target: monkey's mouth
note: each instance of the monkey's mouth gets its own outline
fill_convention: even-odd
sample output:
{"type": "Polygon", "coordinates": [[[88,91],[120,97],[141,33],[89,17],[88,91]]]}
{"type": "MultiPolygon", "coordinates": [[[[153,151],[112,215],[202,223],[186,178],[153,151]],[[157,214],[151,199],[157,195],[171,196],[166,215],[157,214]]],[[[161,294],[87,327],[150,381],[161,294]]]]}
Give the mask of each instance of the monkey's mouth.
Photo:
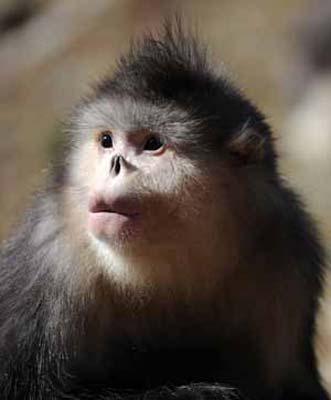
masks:
{"type": "Polygon", "coordinates": [[[99,237],[109,238],[128,229],[132,230],[140,216],[140,213],[135,205],[124,199],[119,199],[108,201],[98,198],[92,198],[89,204],[88,210],[89,212],[88,223],[90,231],[95,235],[99,237]]]}
{"type": "Polygon", "coordinates": [[[117,199],[110,201],[106,201],[102,199],[92,198],[89,204],[89,212],[93,214],[98,214],[102,213],[111,214],[116,214],[131,218],[131,217],[135,217],[140,214],[137,209],[138,208],[125,199],[117,199]]]}
{"type": "Polygon", "coordinates": [[[122,216],[130,218],[136,217],[140,214],[137,212],[125,212],[110,208],[106,208],[102,209],[94,210],[93,209],[88,211],[92,214],[109,214],[122,215],[122,216]]]}

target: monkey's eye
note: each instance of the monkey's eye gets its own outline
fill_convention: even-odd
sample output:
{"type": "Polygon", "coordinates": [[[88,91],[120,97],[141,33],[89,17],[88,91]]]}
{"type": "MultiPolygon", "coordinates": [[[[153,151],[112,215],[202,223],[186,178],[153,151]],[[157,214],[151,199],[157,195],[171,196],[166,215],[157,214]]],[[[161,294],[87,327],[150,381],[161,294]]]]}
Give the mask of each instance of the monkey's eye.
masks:
{"type": "Polygon", "coordinates": [[[102,147],[105,148],[110,148],[114,145],[113,144],[111,133],[110,131],[105,131],[101,133],[100,138],[100,142],[102,147]]]}
{"type": "Polygon", "coordinates": [[[156,151],[163,147],[164,143],[163,142],[159,137],[155,136],[151,136],[146,142],[144,148],[145,151],[156,151]]]}

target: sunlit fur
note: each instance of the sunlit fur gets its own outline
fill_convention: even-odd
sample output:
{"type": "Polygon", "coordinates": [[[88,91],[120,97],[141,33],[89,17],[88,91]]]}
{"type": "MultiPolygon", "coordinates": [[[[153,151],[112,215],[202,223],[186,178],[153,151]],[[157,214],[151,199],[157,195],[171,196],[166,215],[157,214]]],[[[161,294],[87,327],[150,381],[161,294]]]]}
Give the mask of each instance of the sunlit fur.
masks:
{"type": "Polygon", "coordinates": [[[200,45],[178,27],[167,26],[159,39],[148,36],[134,46],[128,56],[121,59],[114,74],[96,86],[95,93],[79,105],[74,112],[67,130],[67,151],[51,177],[47,189],[39,193],[23,224],[4,246],[0,261],[0,391],[3,400],[45,400],[71,399],[116,400],[120,399],[169,400],[231,399],[241,395],[252,400],[327,400],[320,383],[312,344],[318,300],[321,289],[324,257],[315,228],[300,202],[278,174],[277,161],[269,128],[262,115],[226,78],[215,73],[200,45]],[[141,211],[141,222],[107,236],[94,233],[88,227],[89,201],[96,190],[120,194],[137,205],[141,211]],[[140,150],[125,153],[130,170],[115,178],[110,175],[112,149],[101,149],[99,137],[104,130],[110,131],[121,145],[140,135],[158,134],[164,143],[164,151],[154,154],[140,150]]]}

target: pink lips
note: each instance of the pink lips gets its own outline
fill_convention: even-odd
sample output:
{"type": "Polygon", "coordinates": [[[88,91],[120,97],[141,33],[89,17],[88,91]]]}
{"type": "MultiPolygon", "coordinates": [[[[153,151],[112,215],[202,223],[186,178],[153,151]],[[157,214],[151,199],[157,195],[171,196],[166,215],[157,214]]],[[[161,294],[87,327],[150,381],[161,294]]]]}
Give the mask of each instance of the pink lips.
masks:
{"type": "Polygon", "coordinates": [[[131,199],[123,197],[111,198],[106,198],[99,195],[95,195],[91,197],[88,208],[89,212],[88,222],[89,228],[92,233],[99,237],[104,237],[108,238],[123,231],[124,228],[132,226],[136,221],[139,214],[136,203],[131,199]]]}
{"type": "Polygon", "coordinates": [[[123,198],[114,199],[106,200],[101,197],[93,197],[89,204],[89,211],[92,213],[100,213],[104,212],[121,214],[129,216],[134,216],[138,214],[138,213],[132,203],[127,200],[123,198]]]}

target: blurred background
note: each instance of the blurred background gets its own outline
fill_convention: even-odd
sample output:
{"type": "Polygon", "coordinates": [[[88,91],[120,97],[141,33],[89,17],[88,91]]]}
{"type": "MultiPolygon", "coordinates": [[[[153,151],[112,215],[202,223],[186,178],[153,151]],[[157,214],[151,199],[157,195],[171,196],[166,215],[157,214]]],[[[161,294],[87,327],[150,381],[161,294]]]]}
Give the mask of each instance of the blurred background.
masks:
{"type": "MultiPolygon", "coordinates": [[[[61,121],[65,119],[71,108],[80,97],[89,92],[90,84],[112,70],[117,57],[128,49],[131,39],[145,31],[156,29],[164,16],[178,9],[188,22],[198,29],[203,40],[208,44],[214,59],[224,62],[232,72],[233,79],[262,110],[273,128],[279,153],[282,172],[301,194],[319,224],[324,239],[331,249],[331,0],[325,0],[166,0],[0,0],[0,240],[4,238],[27,206],[32,193],[42,181],[49,161],[61,147],[61,121]]],[[[327,360],[329,367],[325,377],[331,383],[331,361],[327,360]]],[[[331,349],[331,322],[327,339],[331,349]]]]}

